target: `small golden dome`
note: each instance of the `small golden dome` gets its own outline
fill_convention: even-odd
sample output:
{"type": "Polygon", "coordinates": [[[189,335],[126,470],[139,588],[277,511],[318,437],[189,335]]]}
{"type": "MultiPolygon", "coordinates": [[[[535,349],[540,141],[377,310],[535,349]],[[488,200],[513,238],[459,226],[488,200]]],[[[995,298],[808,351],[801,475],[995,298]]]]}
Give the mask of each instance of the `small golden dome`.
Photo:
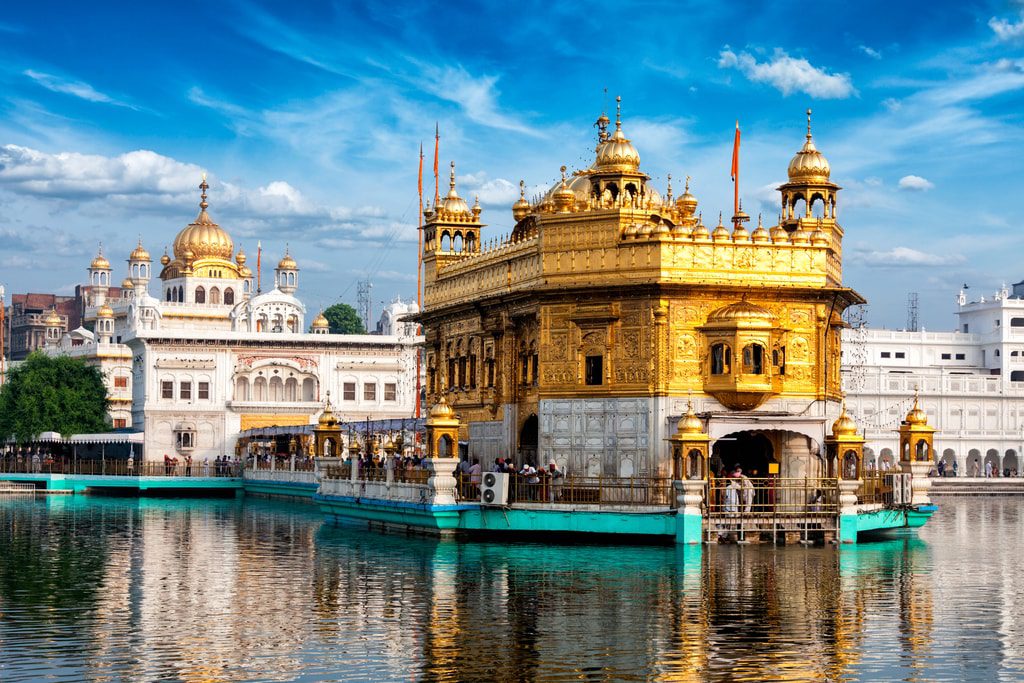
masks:
{"type": "Polygon", "coordinates": [[[125,278],[121,284],[121,288],[129,290],[134,289],[134,284],[131,279],[125,278]]]}
{"type": "Polygon", "coordinates": [[[824,231],[819,228],[812,233],[810,240],[812,245],[821,246],[826,246],[829,244],[829,240],[828,235],[824,231]]]}
{"type": "Polygon", "coordinates": [[[230,260],[233,253],[233,243],[229,234],[211,220],[206,211],[208,207],[206,191],[209,187],[204,176],[200,187],[202,191],[200,204],[201,210],[197,217],[194,221],[179,232],[174,241],[173,246],[175,257],[181,260],[212,258],[230,260]],[[187,252],[191,252],[191,256],[187,256],[187,252]]]}
{"type": "Polygon", "coordinates": [[[830,166],[826,158],[816,148],[812,140],[810,119],[812,110],[808,109],[807,114],[808,118],[806,140],[803,146],[791,160],[788,169],[788,174],[790,181],[809,181],[828,182],[830,175],[830,166]]]}
{"type": "Polygon", "coordinates": [[[756,227],[751,236],[753,241],[759,243],[767,242],[771,239],[769,231],[763,226],[761,217],[759,214],[757,229],[756,227]]]}
{"type": "Polygon", "coordinates": [[[450,164],[450,188],[449,192],[443,200],[442,205],[443,210],[451,214],[465,214],[470,212],[469,208],[465,201],[458,195],[455,185],[455,163],[453,160],[450,164]]]}
{"type": "Polygon", "coordinates": [[[715,241],[725,241],[729,239],[730,235],[728,229],[722,224],[722,217],[720,213],[719,223],[711,234],[712,239],[715,241]]]}
{"type": "Polygon", "coordinates": [[[331,428],[336,427],[339,423],[333,412],[329,396],[325,402],[324,410],[318,420],[318,425],[323,428],[331,428]]]}
{"type": "Polygon", "coordinates": [[[238,266],[242,266],[247,262],[247,257],[243,249],[240,248],[236,256],[235,260],[238,266]]]}
{"type": "Polygon", "coordinates": [[[576,195],[571,188],[567,186],[566,169],[566,165],[561,166],[561,182],[558,188],[554,193],[552,198],[554,202],[556,209],[561,212],[570,211],[575,203],[576,195]]]}
{"type": "Polygon", "coordinates": [[[517,223],[528,215],[529,215],[531,208],[529,203],[525,198],[525,184],[524,180],[520,180],[520,198],[512,205],[513,216],[517,223]]]}
{"type": "Polygon", "coordinates": [[[47,327],[60,327],[63,323],[60,315],[56,312],[55,308],[51,308],[46,317],[43,324],[47,327]]]}
{"type": "Polygon", "coordinates": [[[150,253],[143,247],[140,239],[136,248],[130,253],[129,260],[132,261],[139,261],[150,262],[151,258],[150,253]]]}
{"type": "Polygon", "coordinates": [[[279,262],[277,268],[280,270],[294,270],[298,269],[297,264],[286,247],[286,253],[279,262]]]}
{"type": "Polygon", "coordinates": [[[443,394],[429,411],[429,418],[432,420],[451,420],[455,418],[455,412],[447,402],[443,394]]]}
{"type": "Polygon", "coordinates": [[[703,223],[702,218],[698,218],[698,221],[696,226],[692,232],[692,238],[699,240],[705,240],[709,238],[710,234],[707,228],[703,223]]]}
{"type": "Polygon", "coordinates": [[[599,170],[616,170],[635,171],[639,169],[640,163],[640,156],[636,149],[622,131],[621,120],[621,97],[617,97],[616,130],[607,139],[600,142],[596,149],[596,155],[595,168],[599,170]]]}
{"type": "Polygon", "coordinates": [[[791,242],[795,244],[807,244],[810,240],[811,232],[798,226],[796,230],[794,230],[790,237],[791,242]]]}
{"type": "Polygon", "coordinates": [[[170,258],[167,252],[166,247],[165,250],[164,254],[160,257],[160,262],[163,266],[167,266],[170,262],[170,258]]]}
{"type": "Polygon", "coordinates": [[[689,185],[690,177],[687,176],[683,195],[676,200],[676,207],[687,217],[692,216],[695,212],[698,205],[698,201],[696,197],[690,193],[689,185]]]}
{"type": "Polygon", "coordinates": [[[632,223],[627,225],[623,232],[623,237],[629,239],[635,238],[639,236],[640,230],[640,224],[632,223]]]}
{"type": "Polygon", "coordinates": [[[735,227],[733,231],[732,236],[733,241],[738,242],[744,242],[750,240],[750,234],[742,224],[743,223],[738,223],[735,227]]]}
{"type": "Polygon", "coordinates": [[[789,237],[787,230],[782,225],[775,225],[770,230],[770,235],[773,241],[777,243],[783,243],[788,241],[789,237]]]}
{"type": "Polygon", "coordinates": [[[252,276],[252,271],[246,266],[241,266],[239,269],[239,276],[243,278],[248,278],[252,276]]]}
{"type": "Polygon", "coordinates": [[[908,413],[904,421],[910,425],[927,425],[927,414],[918,406],[918,397],[915,395],[914,403],[911,410],[908,413]]]}
{"type": "Polygon", "coordinates": [[[317,316],[312,323],[312,329],[329,329],[329,322],[321,310],[321,312],[317,316]]]}
{"type": "Polygon", "coordinates": [[[103,254],[103,250],[101,245],[96,256],[92,261],[90,265],[90,269],[99,270],[110,270],[110,263],[103,254]]]}
{"type": "Polygon", "coordinates": [[[847,413],[844,402],[841,414],[832,426],[832,433],[834,437],[849,436],[853,436],[857,434],[858,430],[856,423],[847,413]]]}
{"type": "Polygon", "coordinates": [[[738,301],[716,310],[708,318],[708,323],[727,323],[760,322],[774,323],[775,317],[771,312],[761,307],[746,301],[738,301]]]}
{"type": "Polygon", "coordinates": [[[704,434],[703,422],[694,413],[692,407],[692,403],[688,402],[687,414],[680,419],[678,423],[677,433],[680,435],[685,435],[704,434]]]}
{"type": "Polygon", "coordinates": [[[98,308],[97,313],[97,318],[109,319],[114,317],[114,312],[108,305],[104,304],[98,308]]]}
{"type": "Polygon", "coordinates": [[[654,225],[652,230],[652,234],[657,237],[666,237],[671,235],[671,231],[669,227],[663,222],[659,222],[654,225]]]}

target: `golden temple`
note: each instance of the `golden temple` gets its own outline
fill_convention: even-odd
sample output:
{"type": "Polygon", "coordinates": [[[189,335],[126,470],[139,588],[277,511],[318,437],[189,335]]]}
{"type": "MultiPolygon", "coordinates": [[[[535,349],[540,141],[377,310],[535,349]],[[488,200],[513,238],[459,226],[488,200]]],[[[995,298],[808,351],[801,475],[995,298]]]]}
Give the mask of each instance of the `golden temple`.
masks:
{"type": "Polygon", "coordinates": [[[619,98],[614,125],[604,113],[597,121],[598,137],[591,166],[566,175],[535,202],[522,195],[512,208],[515,225],[510,235],[485,240],[480,204],[470,206],[458,195],[453,162],[448,194],[424,210],[424,323],[429,403],[443,395],[457,413],[471,453],[487,461],[496,457],[556,463],[580,474],[618,476],[670,476],[671,460],[666,443],[690,398],[715,445],[712,462],[789,476],[823,476],[826,425],[839,414],[841,314],[864,299],[842,284],[842,229],[835,214],[839,187],[830,180],[831,167],[813,142],[808,111],[806,140],[788,165],[788,182],[780,186],[780,217],[776,226],[744,227],[749,218],[739,207],[727,226],[721,220],[709,230],[687,180],[682,196],[675,197],[670,182],[662,195],[641,167],[640,154],[625,133],[619,98]]]}

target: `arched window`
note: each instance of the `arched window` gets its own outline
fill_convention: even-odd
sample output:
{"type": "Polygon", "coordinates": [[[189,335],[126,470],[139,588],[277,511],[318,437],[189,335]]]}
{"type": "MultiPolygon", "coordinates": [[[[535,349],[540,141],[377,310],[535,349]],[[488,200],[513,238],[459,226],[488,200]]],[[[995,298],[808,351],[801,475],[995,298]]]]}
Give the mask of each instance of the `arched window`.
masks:
{"type": "Polygon", "coordinates": [[[298,401],[298,381],[294,378],[288,378],[285,384],[285,400],[291,402],[298,401]]]}
{"type": "Polygon", "coordinates": [[[224,304],[229,305],[234,305],[234,292],[232,288],[226,288],[224,292],[223,300],[224,304]]]}
{"type": "Polygon", "coordinates": [[[798,196],[793,199],[791,216],[797,218],[806,217],[807,209],[807,205],[805,199],[802,197],[798,196]]]}
{"type": "Polygon", "coordinates": [[[209,293],[209,302],[212,304],[221,304],[221,295],[220,290],[216,287],[212,287],[209,293]]]}
{"type": "Polygon", "coordinates": [[[284,385],[282,379],[279,377],[272,377],[269,384],[269,400],[273,402],[280,402],[284,400],[284,385]]]}
{"type": "Polygon", "coordinates": [[[184,302],[184,290],[182,286],[178,286],[177,298],[178,302],[184,302]]]}
{"type": "Polygon", "coordinates": [[[249,385],[247,379],[244,377],[240,377],[236,380],[235,393],[235,401],[245,401],[249,400],[249,385]]]}
{"type": "Polygon", "coordinates": [[[253,387],[253,399],[256,401],[267,401],[267,379],[261,376],[256,378],[253,387]]]}
{"type": "Polygon", "coordinates": [[[195,291],[195,303],[199,304],[206,303],[206,294],[205,290],[202,286],[198,286],[195,291]]]}
{"type": "Polygon", "coordinates": [[[446,231],[441,234],[441,251],[451,251],[451,238],[449,233],[446,231]]]}
{"type": "Polygon", "coordinates": [[[303,379],[302,388],[302,400],[306,402],[311,402],[316,400],[316,392],[314,379],[309,378],[303,379]]]}
{"type": "Polygon", "coordinates": [[[725,344],[719,343],[711,346],[711,375],[717,375],[730,374],[731,370],[731,350],[729,346],[725,344]]]}
{"type": "Polygon", "coordinates": [[[1011,319],[1010,324],[1011,327],[1024,327],[1024,318],[1020,317],[1015,317],[1011,319]]]}
{"type": "Polygon", "coordinates": [[[165,301],[170,302],[172,298],[172,291],[173,290],[169,289],[165,291],[165,301]]]}
{"type": "Polygon", "coordinates": [[[758,344],[750,344],[743,348],[743,374],[764,374],[764,348],[758,344]]]}
{"type": "Polygon", "coordinates": [[[452,245],[452,250],[459,254],[463,249],[463,239],[462,234],[457,232],[454,237],[452,245]]]}

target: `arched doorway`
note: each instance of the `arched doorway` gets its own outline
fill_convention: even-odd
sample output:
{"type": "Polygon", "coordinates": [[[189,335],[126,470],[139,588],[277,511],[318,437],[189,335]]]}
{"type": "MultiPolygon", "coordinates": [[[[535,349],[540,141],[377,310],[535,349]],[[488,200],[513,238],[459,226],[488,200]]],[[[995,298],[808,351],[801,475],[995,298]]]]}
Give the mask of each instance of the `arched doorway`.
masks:
{"type": "Polygon", "coordinates": [[[537,463],[538,433],[538,418],[536,414],[531,414],[525,421],[520,431],[518,443],[518,464],[521,465],[526,462],[530,462],[538,466],[542,463],[537,463]]]}
{"type": "Polygon", "coordinates": [[[751,477],[767,477],[769,463],[777,463],[771,441],[766,435],[755,432],[736,432],[715,441],[711,457],[711,470],[717,477],[724,470],[729,474],[737,465],[742,469],[743,473],[751,477]]]}

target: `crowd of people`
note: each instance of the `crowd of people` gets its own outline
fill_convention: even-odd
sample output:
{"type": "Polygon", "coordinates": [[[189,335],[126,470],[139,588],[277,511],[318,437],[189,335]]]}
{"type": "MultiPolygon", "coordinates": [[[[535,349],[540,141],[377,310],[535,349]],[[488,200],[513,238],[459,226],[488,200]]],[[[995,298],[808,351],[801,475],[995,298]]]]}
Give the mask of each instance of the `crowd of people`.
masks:
{"type": "MultiPolygon", "coordinates": [[[[562,498],[562,490],[566,475],[553,460],[545,467],[536,467],[531,461],[526,461],[520,468],[512,460],[498,457],[487,471],[511,475],[509,490],[509,501],[556,502],[562,498]]],[[[480,498],[480,487],[484,470],[479,459],[475,457],[471,459],[467,457],[461,460],[455,472],[459,485],[460,494],[463,499],[474,500],[480,498]]]]}

